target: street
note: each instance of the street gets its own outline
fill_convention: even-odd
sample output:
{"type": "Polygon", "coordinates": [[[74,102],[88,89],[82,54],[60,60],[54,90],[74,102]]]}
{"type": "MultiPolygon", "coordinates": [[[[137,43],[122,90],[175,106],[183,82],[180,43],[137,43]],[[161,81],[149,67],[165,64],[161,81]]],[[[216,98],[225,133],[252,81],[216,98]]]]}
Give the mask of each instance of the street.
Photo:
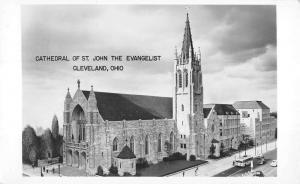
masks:
{"type": "MultiPolygon", "coordinates": [[[[260,165],[256,164],[256,159],[254,159],[253,166],[253,171],[261,171],[264,173],[265,177],[271,176],[272,177],[277,176],[277,167],[271,167],[270,164],[272,161],[273,160],[277,160],[277,149],[275,149],[264,154],[265,159],[265,163],[262,165],[260,165]]],[[[252,174],[248,172],[251,170],[250,166],[248,166],[244,168],[238,167],[232,167],[222,172],[215,175],[215,177],[225,177],[230,176],[234,177],[247,176],[252,176],[252,174]]]]}
{"type": "MultiPolygon", "coordinates": [[[[208,159],[208,164],[203,165],[201,166],[196,170],[193,168],[189,170],[184,171],[184,173],[182,172],[178,172],[173,174],[167,175],[170,176],[184,177],[195,176],[201,177],[206,176],[219,176],[221,177],[232,176],[232,177],[245,175],[245,172],[250,171],[250,167],[248,168],[242,168],[234,167],[233,168],[232,163],[239,155],[239,153],[237,153],[233,155],[232,156],[220,159],[215,160],[211,159],[208,159]],[[247,169],[244,172],[243,169],[247,169]]],[[[268,162],[261,166],[257,166],[254,170],[260,169],[261,168],[266,170],[266,176],[276,176],[277,174],[277,168],[268,168],[269,164],[272,159],[273,158],[277,159],[277,154],[276,141],[271,141],[273,142],[269,142],[267,146],[264,144],[260,147],[259,148],[261,149],[250,148],[252,149],[247,150],[247,155],[257,155],[263,153],[264,155],[266,154],[265,158],[268,162]],[[271,150],[275,150],[272,153],[271,150]],[[262,168],[265,167],[267,168],[262,168]]],[[[242,155],[242,151],[240,154],[242,155]]]]}

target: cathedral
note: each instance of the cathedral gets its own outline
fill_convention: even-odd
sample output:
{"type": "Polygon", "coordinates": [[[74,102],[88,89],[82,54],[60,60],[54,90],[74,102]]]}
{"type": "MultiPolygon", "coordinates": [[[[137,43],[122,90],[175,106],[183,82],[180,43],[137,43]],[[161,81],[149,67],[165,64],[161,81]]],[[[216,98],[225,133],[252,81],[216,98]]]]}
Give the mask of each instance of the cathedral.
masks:
{"type": "Polygon", "coordinates": [[[64,103],[64,112],[63,135],[64,139],[63,152],[63,163],[68,166],[77,167],[84,170],[90,174],[95,174],[99,165],[106,171],[109,169],[111,165],[117,166],[121,175],[125,172],[135,174],[135,169],[136,159],[141,158],[145,159],[150,163],[156,163],[161,161],[171,153],[178,152],[186,154],[188,160],[192,154],[201,159],[205,156],[203,144],[206,128],[204,123],[203,102],[203,87],[202,82],[201,59],[200,50],[197,54],[193,45],[189,17],[187,14],[182,45],[179,55],[176,50],[174,66],[174,98],[101,92],[94,91],[92,85],[90,90],[82,90],[80,87],[80,81],[77,82],[78,88],[73,97],[68,90],[64,103]]]}

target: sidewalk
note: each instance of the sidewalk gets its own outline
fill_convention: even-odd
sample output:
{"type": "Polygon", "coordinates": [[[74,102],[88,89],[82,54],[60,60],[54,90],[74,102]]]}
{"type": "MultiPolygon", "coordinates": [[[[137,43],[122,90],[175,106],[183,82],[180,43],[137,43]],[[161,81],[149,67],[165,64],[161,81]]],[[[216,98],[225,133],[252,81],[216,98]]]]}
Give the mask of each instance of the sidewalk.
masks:
{"type": "MultiPolygon", "coordinates": [[[[239,157],[239,153],[237,153],[233,155],[232,156],[217,160],[214,160],[208,159],[208,164],[202,165],[204,166],[199,166],[198,171],[197,170],[195,174],[195,169],[192,169],[184,172],[184,176],[199,176],[203,177],[207,176],[213,176],[219,173],[232,167],[232,163],[234,159],[239,157]]],[[[262,153],[264,153],[268,151],[274,150],[276,145],[274,141],[267,144],[267,149],[266,151],[266,146],[265,144],[256,148],[256,155],[260,154],[262,148],[262,153]]],[[[254,156],[255,154],[255,149],[254,147],[246,151],[247,155],[251,155],[254,156]]],[[[171,176],[183,177],[181,176],[183,176],[182,172],[171,176]]],[[[241,151],[240,154],[241,156],[244,155],[244,151],[241,151]]]]}
{"type": "MultiPolygon", "coordinates": [[[[32,168],[32,166],[27,164],[23,164],[23,174],[27,175],[28,176],[34,176],[41,177],[41,169],[40,167],[36,167],[32,168]]],[[[46,169],[48,169],[48,174],[47,172],[43,172],[44,177],[59,176],[57,172],[55,172],[53,175],[52,170],[53,167],[56,171],[58,169],[58,164],[54,164],[50,166],[47,166],[46,169]]]]}

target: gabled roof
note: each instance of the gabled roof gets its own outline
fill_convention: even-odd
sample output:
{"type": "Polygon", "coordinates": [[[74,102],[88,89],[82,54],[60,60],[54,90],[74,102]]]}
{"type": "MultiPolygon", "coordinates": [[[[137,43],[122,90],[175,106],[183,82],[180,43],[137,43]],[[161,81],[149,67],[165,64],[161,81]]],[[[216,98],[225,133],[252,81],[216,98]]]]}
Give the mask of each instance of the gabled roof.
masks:
{"type": "Polygon", "coordinates": [[[214,109],[214,110],[217,114],[218,115],[226,115],[229,114],[227,115],[235,114],[233,115],[239,114],[237,110],[232,106],[234,105],[228,104],[205,104],[204,107],[206,108],[210,107],[214,109]]]}
{"type": "Polygon", "coordinates": [[[238,101],[234,103],[233,106],[237,109],[271,109],[261,101],[238,101]]]}
{"type": "MultiPolygon", "coordinates": [[[[140,120],[162,119],[166,119],[164,118],[171,119],[172,117],[172,97],[161,97],[153,96],[137,95],[123,94],[102,92],[98,92],[94,91],[96,97],[98,110],[104,120],[114,121],[129,120],[135,120],[142,119],[140,120]]],[[[88,99],[90,91],[83,91],[84,96],[88,99]]]]}
{"type": "Polygon", "coordinates": [[[219,141],[213,138],[211,142],[212,143],[219,143],[219,141]]]}
{"type": "Polygon", "coordinates": [[[211,108],[205,108],[204,106],[203,110],[204,118],[207,118],[211,110],[211,108]]]}
{"type": "Polygon", "coordinates": [[[135,154],[134,154],[130,148],[126,145],[125,145],[117,157],[117,158],[124,159],[129,159],[136,158],[135,154]]]}

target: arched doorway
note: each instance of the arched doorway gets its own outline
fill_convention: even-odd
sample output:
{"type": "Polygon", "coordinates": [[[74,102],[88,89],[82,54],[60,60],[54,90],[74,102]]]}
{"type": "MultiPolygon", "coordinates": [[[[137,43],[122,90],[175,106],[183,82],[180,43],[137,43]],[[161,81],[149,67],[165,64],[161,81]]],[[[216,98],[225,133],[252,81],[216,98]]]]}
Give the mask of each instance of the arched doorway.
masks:
{"type": "Polygon", "coordinates": [[[68,166],[72,166],[72,150],[68,150],[67,153],[66,157],[66,161],[68,166]]]}
{"type": "Polygon", "coordinates": [[[72,166],[75,167],[79,167],[79,152],[77,151],[75,151],[73,157],[73,162],[72,166]]]}
{"type": "Polygon", "coordinates": [[[73,135],[72,140],[74,140],[76,143],[79,142],[85,141],[85,127],[86,119],[84,111],[82,107],[78,104],[78,106],[77,104],[73,110],[72,115],[72,133],[73,131],[72,137],[73,135]]]}
{"type": "Polygon", "coordinates": [[[86,168],[86,154],[87,153],[83,152],[81,154],[81,160],[80,167],[85,170],[86,168]]]}

